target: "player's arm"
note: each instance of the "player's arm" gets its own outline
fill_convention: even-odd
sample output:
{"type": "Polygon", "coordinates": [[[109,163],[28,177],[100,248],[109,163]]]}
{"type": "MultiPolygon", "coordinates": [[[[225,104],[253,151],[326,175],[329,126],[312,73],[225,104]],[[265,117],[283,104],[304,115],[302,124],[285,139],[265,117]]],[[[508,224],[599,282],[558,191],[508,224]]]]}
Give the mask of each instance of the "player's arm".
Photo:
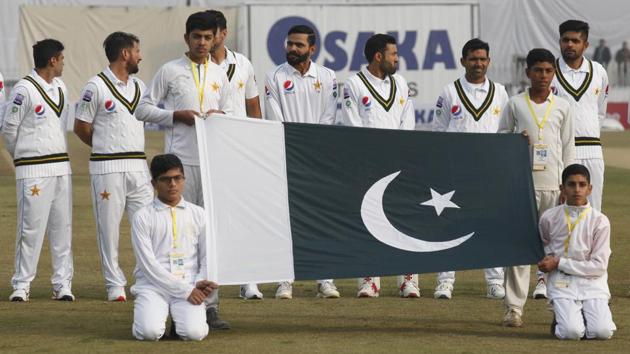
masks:
{"type": "Polygon", "coordinates": [[[190,285],[185,281],[176,277],[166,270],[162,266],[157,259],[153,250],[153,246],[151,241],[152,223],[148,214],[143,212],[137,212],[133,218],[131,232],[132,245],[137,264],[152,285],[156,287],[166,294],[177,298],[186,300],[194,290],[194,286],[190,285]]]}
{"type": "Polygon", "coordinates": [[[248,61],[247,69],[248,75],[247,80],[245,86],[245,101],[246,111],[247,117],[256,118],[262,118],[262,111],[261,113],[259,94],[256,81],[255,76],[254,70],[252,64],[248,61]]]}
{"type": "Polygon", "coordinates": [[[434,114],[433,119],[432,131],[436,131],[443,132],[447,131],[451,118],[451,100],[446,88],[445,88],[440,95],[437,100],[434,114]]]}
{"type": "Polygon", "coordinates": [[[598,97],[598,118],[601,123],[606,117],[608,98],[609,82],[608,77],[606,72],[603,68],[601,69],[602,75],[602,81],[600,89],[600,93],[598,97]]]}
{"type": "Polygon", "coordinates": [[[514,101],[508,101],[501,115],[498,130],[499,133],[514,133],[516,122],[514,114],[514,101]]]}
{"type": "Polygon", "coordinates": [[[280,121],[284,121],[284,119],[281,107],[279,93],[273,76],[274,76],[275,71],[268,74],[265,79],[265,119],[270,120],[280,121]]]}
{"type": "Polygon", "coordinates": [[[81,94],[81,99],[78,104],[75,114],[74,127],[74,132],[80,139],[84,143],[89,146],[92,146],[93,122],[97,114],[99,102],[98,101],[98,95],[97,86],[90,81],[83,90],[81,94]]]}
{"type": "Polygon", "coordinates": [[[330,78],[327,82],[323,83],[324,87],[322,87],[322,94],[324,94],[324,102],[325,106],[322,115],[319,120],[320,124],[325,124],[330,125],[335,124],[337,109],[338,96],[336,76],[335,76],[334,72],[330,71],[330,78]]]}
{"type": "Polygon", "coordinates": [[[408,95],[404,105],[401,120],[400,128],[404,130],[415,130],[415,123],[416,125],[415,116],[415,109],[412,101],[408,95]]]}
{"type": "Polygon", "coordinates": [[[9,98],[9,102],[5,108],[3,123],[1,129],[6,148],[12,157],[14,157],[16,142],[17,144],[18,131],[22,121],[31,105],[27,89],[21,86],[18,86],[13,89],[9,98]]]}
{"type": "Polygon", "coordinates": [[[576,154],[575,147],[575,134],[573,126],[575,115],[575,110],[573,105],[569,105],[569,108],[562,122],[560,130],[562,147],[562,157],[563,163],[565,167],[570,165],[574,163],[575,158],[576,154]]]}
{"type": "Polygon", "coordinates": [[[587,277],[597,277],[602,275],[607,271],[609,259],[611,253],[610,242],[610,224],[607,218],[603,215],[596,223],[590,252],[586,260],[575,260],[562,255],[559,260],[558,269],[568,274],[587,277]]]}
{"type": "Polygon", "coordinates": [[[342,115],[342,121],[344,125],[349,126],[356,126],[360,127],[364,126],[363,121],[360,115],[358,106],[359,102],[356,94],[355,89],[351,80],[347,80],[344,84],[343,92],[342,115]]]}

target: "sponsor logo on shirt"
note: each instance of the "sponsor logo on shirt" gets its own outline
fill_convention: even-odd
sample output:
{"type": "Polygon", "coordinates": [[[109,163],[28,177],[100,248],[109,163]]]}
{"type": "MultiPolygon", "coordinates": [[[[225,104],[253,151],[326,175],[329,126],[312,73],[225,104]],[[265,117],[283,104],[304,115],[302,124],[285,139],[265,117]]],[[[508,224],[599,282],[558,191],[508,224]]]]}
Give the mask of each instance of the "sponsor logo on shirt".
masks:
{"type": "Polygon", "coordinates": [[[112,100],[106,100],[104,104],[104,107],[107,112],[114,112],[116,107],[116,105],[114,101],[112,100]]]}
{"type": "Polygon", "coordinates": [[[361,101],[364,107],[366,108],[370,108],[372,104],[371,100],[368,96],[364,96],[361,101]]]}
{"type": "Polygon", "coordinates": [[[18,93],[15,97],[13,103],[14,104],[20,106],[18,105],[22,105],[24,97],[23,95],[18,93]]]}
{"type": "Polygon", "coordinates": [[[439,95],[436,105],[436,107],[441,108],[443,107],[443,98],[440,96],[439,95]]]}
{"type": "Polygon", "coordinates": [[[453,105],[451,109],[451,112],[455,117],[459,117],[461,115],[462,111],[461,107],[458,105],[453,105]]]}
{"type": "Polygon", "coordinates": [[[285,91],[285,93],[293,93],[295,89],[294,84],[291,80],[286,80],[283,85],[283,87],[285,91]]]}
{"type": "Polygon", "coordinates": [[[34,109],[34,111],[37,116],[41,116],[44,115],[45,111],[45,109],[44,105],[41,104],[37,104],[34,109]]]}
{"type": "Polygon", "coordinates": [[[92,98],[93,94],[92,91],[88,90],[86,90],[83,95],[82,100],[86,102],[90,102],[92,98]]]}
{"type": "Polygon", "coordinates": [[[347,87],[344,87],[343,92],[343,98],[345,99],[349,99],[350,95],[349,96],[349,91],[347,87]]]}

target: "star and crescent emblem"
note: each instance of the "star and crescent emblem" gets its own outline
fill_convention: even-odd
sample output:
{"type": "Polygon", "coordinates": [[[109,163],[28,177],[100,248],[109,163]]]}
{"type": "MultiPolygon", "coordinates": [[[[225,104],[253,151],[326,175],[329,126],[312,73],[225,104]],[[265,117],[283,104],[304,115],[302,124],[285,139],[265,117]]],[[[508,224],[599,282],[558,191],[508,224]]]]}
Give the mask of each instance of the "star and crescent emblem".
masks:
{"type": "Polygon", "coordinates": [[[38,193],[42,190],[38,188],[37,185],[35,185],[30,189],[31,193],[31,196],[37,196],[41,195],[38,193]]]}
{"type": "Polygon", "coordinates": [[[109,195],[110,197],[111,193],[107,192],[106,188],[101,194],[100,192],[100,195],[103,201],[104,200],[109,200],[109,195]]]}

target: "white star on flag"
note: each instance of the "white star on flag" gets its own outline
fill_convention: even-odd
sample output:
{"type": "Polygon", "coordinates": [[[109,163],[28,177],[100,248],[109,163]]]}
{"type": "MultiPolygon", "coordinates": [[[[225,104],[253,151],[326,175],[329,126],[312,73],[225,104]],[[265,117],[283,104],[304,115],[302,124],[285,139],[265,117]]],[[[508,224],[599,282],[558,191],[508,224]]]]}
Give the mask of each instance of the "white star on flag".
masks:
{"type": "Polygon", "coordinates": [[[445,208],[460,208],[459,206],[452,202],[450,200],[455,192],[455,190],[442,195],[431,188],[430,190],[432,197],[430,200],[421,203],[421,205],[432,206],[434,207],[437,214],[439,216],[445,208]]]}

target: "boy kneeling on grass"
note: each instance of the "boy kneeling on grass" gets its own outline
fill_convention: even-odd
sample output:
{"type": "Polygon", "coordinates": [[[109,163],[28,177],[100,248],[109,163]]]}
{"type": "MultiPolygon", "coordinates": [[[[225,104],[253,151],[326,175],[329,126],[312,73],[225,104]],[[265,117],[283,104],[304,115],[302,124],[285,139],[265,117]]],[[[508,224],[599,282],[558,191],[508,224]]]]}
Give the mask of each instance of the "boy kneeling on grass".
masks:
{"type": "Polygon", "coordinates": [[[610,339],[616,329],[608,303],[610,295],[607,279],[607,270],[610,254],[610,224],[607,217],[590,206],[587,199],[591,192],[590,173],[584,165],[574,164],[565,168],[562,174],[562,183],[560,187],[566,202],[562,205],[547,210],[542,216],[539,223],[540,234],[544,244],[546,256],[538,263],[538,268],[547,274],[547,293],[554,310],[554,320],[551,333],[560,339],[610,339]]]}

